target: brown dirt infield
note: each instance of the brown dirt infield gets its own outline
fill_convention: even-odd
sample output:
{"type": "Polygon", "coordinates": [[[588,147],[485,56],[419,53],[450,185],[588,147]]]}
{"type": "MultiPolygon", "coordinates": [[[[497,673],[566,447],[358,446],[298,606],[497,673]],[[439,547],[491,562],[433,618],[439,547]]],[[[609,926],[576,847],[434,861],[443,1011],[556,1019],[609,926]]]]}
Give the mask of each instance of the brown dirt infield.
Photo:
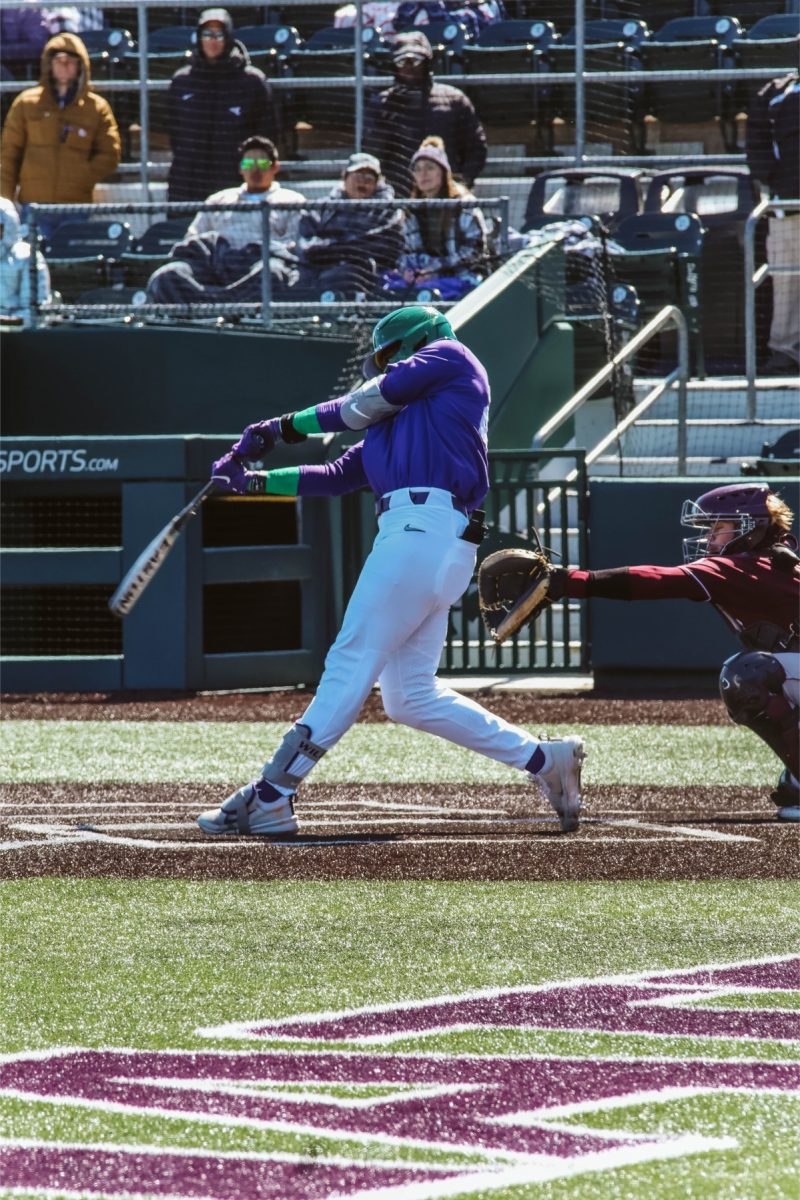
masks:
{"type": "MultiPolygon", "coordinates": [[[[257,880],[566,880],[800,878],[800,825],[777,823],[768,793],[759,789],[592,786],[584,789],[585,817],[577,833],[561,836],[552,812],[533,790],[490,785],[466,792],[464,786],[306,785],[298,806],[303,831],[296,839],[204,838],[193,822],[198,811],[216,805],[226,792],[217,785],[192,785],[189,794],[177,794],[174,784],[54,785],[6,784],[0,791],[0,879],[45,876],[257,880]]],[[[0,709],[3,719],[291,721],[301,713],[311,694],[298,690],[222,695],[99,695],[5,696],[0,709]]],[[[729,718],[715,698],[566,696],[494,691],[479,698],[507,720],[541,724],[725,724],[729,718]]],[[[377,697],[370,697],[361,720],[386,720],[377,697]]]]}

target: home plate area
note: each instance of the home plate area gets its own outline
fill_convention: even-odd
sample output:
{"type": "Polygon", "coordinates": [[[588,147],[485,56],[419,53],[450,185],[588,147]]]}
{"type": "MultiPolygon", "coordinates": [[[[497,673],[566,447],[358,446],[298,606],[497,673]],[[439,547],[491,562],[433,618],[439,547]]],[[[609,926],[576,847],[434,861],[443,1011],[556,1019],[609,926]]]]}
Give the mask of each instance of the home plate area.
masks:
{"type": "Polygon", "coordinates": [[[5,784],[0,797],[0,849],[4,877],[50,874],[208,878],[402,878],[467,879],[786,878],[797,873],[798,826],[778,824],[761,789],[595,786],[585,790],[585,814],[578,832],[562,835],[555,815],[531,788],[483,785],[471,790],[461,785],[307,785],[297,805],[302,829],[297,836],[273,838],[203,835],[194,823],[197,813],[218,803],[227,791],[214,783],[180,789],[172,784],[37,785],[5,784]]]}

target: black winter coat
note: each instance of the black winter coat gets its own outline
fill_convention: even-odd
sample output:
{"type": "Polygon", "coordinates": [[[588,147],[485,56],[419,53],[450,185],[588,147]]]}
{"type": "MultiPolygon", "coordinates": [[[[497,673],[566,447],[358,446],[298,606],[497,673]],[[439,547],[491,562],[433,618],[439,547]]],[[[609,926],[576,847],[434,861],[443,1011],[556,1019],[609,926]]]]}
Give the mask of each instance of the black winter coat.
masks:
{"type": "Polygon", "coordinates": [[[453,174],[471,186],[484,167],[487,155],[486,135],[471,102],[458,88],[429,81],[426,88],[411,88],[398,84],[371,97],[365,112],[364,150],[379,158],[385,176],[398,196],[409,196],[411,181],[409,161],[425,137],[435,135],[442,137],[453,174]]]}
{"type": "Polygon", "coordinates": [[[278,115],[271,88],[263,72],[251,66],[245,46],[235,41],[229,55],[213,64],[207,61],[200,50],[195,50],[191,63],[174,74],[168,94],[168,128],[173,156],[169,177],[169,201],[203,200],[211,194],[240,182],[237,148],[244,139],[257,133],[278,142],[280,132],[278,115]]]}
{"type": "MultiPolygon", "coordinates": [[[[348,200],[341,185],[337,185],[329,194],[328,200],[346,201],[346,207],[335,209],[322,204],[319,210],[303,212],[298,227],[297,251],[302,264],[319,270],[346,261],[359,262],[366,258],[374,259],[378,270],[394,267],[403,247],[403,210],[396,208],[376,209],[362,206],[358,200],[348,200]]],[[[384,182],[379,182],[371,199],[378,200],[391,200],[395,197],[392,188],[384,182]]]]}
{"type": "Polygon", "coordinates": [[[747,160],[751,175],[768,186],[771,196],[786,199],[800,199],[800,83],[795,72],[778,79],[773,80],[760,90],[752,103],[747,122],[747,160]]]}

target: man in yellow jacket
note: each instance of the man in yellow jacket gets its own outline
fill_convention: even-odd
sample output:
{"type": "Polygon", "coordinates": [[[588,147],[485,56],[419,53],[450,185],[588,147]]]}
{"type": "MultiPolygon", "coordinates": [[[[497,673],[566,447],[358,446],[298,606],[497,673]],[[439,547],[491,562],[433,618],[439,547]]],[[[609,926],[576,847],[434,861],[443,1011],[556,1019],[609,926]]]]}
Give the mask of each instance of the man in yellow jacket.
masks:
{"type": "MultiPolygon", "coordinates": [[[[21,91],[12,105],[3,128],[0,146],[0,194],[24,207],[31,203],[92,203],[94,185],[114,171],[120,160],[120,134],[109,102],[90,90],[90,63],[84,43],[75,34],[61,33],[49,40],[43,49],[39,85],[21,91]]],[[[69,216],[39,219],[40,228],[46,237],[69,216]]]]}

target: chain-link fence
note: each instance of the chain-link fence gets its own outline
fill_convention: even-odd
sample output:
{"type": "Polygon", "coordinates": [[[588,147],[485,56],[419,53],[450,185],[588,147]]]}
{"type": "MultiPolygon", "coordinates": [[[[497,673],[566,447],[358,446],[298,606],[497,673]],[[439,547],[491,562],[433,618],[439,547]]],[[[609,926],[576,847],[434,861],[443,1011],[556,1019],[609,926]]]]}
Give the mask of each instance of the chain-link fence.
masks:
{"type": "MultiPolygon", "coordinates": [[[[179,230],[162,228],[165,221],[191,221],[201,202],[243,186],[239,145],[248,134],[269,139],[275,149],[270,186],[300,194],[314,212],[317,201],[337,202],[352,154],[376,156],[395,196],[424,197],[410,164],[425,137],[437,135],[454,184],[487,216],[489,258],[532,238],[544,225],[573,220],[593,223],[589,233],[604,239],[603,291],[590,283],[588,308],[581,314],[578,259],[572,259],[578,360],[596,342],[599,319],[607,351],[627,323],[635,328],[669,302],[682,308],[689,324],[695,375],[745,372],[744,228],[764,192],[744,165],[748,114],[759,86],[796,63],[800,23],[796,0],[722,5],[713,0],[672,0],[645,5],[634,0],[528,0],[407,3],[285,3],[256,5],[230,0],[231,27],[212,20],[198,30],[199,5],[167,6],[154,0],[124,0],[118,5],[55,11],[35,30],[23,27],[35,10],[2,0],[3,194],[36,201],[62,200],[25,180],[27,144],[16,143],[8,106],[40,77],[39,50],[57,29],[76,29],[87,54],[82,80],[110,104],[119,132],[119,166],[94,185],[92,221],[100,224],[113,204],[137,245],[138,270],[126,249],[124,271],[112,254],[98,265],[97,289],[113,287],[107,317],[125,317],[179,230]],[[415,36],[422,32],[429,47],[415,63],[415,36]],[[188,213],[166,205],[192,201],[188,213]]],[[[288,299],[274,270],[262,274],[260,296],[214,295],[171,310],[194,319],[261,319],[288,299]]],[[[354,251],[346,288],[337,272],[318,291],[335,320],[345,311],[369,317],[375,282],[354,251]]],[[[770,280],[758,293],[752,330],[758,369],[770,359],[771,286],[770,280]]],[[[425,271],[414,283],[435,303],[446,304],[461,294],[457,285],[426,287],[425,271]]],[[[66,124],[66,150],[86,157],[81,126],[66,124]]],[[[636,368],[657,370],[664,348],[655,345],[636,368]]],[[[766,227],[754,242],[755,267],[766,262],[766,227]]],[[[403,268],[388,299],[403,299],[403,268]]],[[[432,219],[441,240],[445,212],[432,219]]]]}

